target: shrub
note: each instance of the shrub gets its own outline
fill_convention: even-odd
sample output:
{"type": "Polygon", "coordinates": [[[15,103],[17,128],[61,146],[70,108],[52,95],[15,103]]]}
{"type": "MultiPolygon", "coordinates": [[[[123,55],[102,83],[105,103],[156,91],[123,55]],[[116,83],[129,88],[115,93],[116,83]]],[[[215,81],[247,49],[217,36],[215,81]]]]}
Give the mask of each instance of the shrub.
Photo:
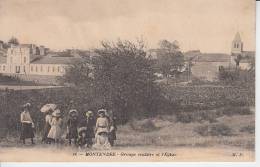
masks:
{"type": "Polygon", "coordinates": [[[140,132],[152,132],[150,131],[158,130],[159,128],[155,126],[155,125],[151,119],[146,119],[142,121],[134,121],[130,122],[130,125],[132,129],[140,132]]]}
{"type": "Polygon", "coordinates": [[[249,115],[253,113],[251,112],[249,107],[241,107],[227,106],[229,107],[225,107],[217,110],[217,115],[219,116],[228,115],[226,116],[241,115],[249,115]]]}
{"type": "Polygon", "coordinates": [[[213,124],[209,125],[204,125],[196,127],[194,130],[196,132],[202,136],[230,136],[234,135],[232,131],[233,131],[230,127],[224,124],[213,124]]]}
{"type": "Polygon", "coordinates": [[[201,110],[203,111],[197,110],[199,111],[189,112],[180,112],[176,114],[177,121],[185,123],[198,122],[205,121],[209,121],[211,123],[218,121],[216,120],[217,116],[215,111],[209,110],[201,110]]]}
{"type": "Polygon", "coordinates": [[[247,125],[249,126],[245,126],[240,129],[240,132],[245,132],[251,134],[255,133],[255,126],[253,125],[247,125]]]}

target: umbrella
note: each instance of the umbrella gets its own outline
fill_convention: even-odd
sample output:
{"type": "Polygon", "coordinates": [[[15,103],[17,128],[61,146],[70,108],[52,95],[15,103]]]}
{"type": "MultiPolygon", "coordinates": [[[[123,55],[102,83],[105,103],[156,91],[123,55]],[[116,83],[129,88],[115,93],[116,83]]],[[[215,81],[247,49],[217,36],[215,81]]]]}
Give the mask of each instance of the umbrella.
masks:
{"type": "Polygon", "coordinates": [[[49,111],[52,110],[54,111],[57,107],[57,105],[55,104],[46,104],[39,110],[44,113],[49,111]]]}

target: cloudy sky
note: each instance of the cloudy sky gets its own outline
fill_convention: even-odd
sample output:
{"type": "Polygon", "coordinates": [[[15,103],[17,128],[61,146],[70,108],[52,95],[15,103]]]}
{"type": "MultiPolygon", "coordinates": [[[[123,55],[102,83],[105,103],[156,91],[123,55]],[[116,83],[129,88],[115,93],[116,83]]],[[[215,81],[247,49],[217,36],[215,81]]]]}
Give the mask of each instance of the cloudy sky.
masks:
{"type": "Polygon", "coordinates": [[[230,52],[231,42],[236,32],[239,31],[244,42],[245,50],[255,50],[255,0],[0,0],[0,40],[6,41],[12,36],[17,37],[21,43],[31,43],[42,44],[53,49],[76,48],[81,48],[85,49],[90,48],[97,47],[100,40],[116,40],[117,38],[133,40],[142,37],[146,40],[149,48],[156,47],[160,39],[167,39],[171,41],[178,40],[183,51],[194,49],[199,49],[203,52],[230,52]]]}

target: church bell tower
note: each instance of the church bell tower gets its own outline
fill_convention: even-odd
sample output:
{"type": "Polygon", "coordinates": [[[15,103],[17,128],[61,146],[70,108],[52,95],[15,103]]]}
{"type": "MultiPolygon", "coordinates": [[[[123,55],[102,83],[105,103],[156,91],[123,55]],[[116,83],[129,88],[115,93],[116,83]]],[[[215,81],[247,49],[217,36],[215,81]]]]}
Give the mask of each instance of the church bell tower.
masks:
{"type": "Polygon", "coordinates": [[[238,55],[242,55],[243,49],[243,43],[241,39],[240,34],[237,32],[234,39],[233,38],[231,49],[231,55],[230,64],[231,66],[235,66],[236,65],[235,60],[238,55]]]}

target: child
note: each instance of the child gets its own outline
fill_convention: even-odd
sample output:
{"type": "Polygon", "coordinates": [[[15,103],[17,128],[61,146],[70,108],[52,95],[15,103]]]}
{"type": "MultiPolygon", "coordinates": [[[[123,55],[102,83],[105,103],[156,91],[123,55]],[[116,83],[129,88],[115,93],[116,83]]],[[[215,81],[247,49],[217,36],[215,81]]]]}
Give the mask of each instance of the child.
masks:
{"type": "Polygon", "coordinates": [[[59,109],[57,109],[53,112],[52,117],[52,119],[50,124],[51,126],[51,128],[48,134],[48,138],[52,139],[54,142],[54,143],[58,144],[60,141],[62,133],[62,129],[61,128],[62,124],[61,113],[59,109]]]}
{"type": "Polygon", "coordinates": [[[69,145],[71,145],[71,142],[73,138],[74,140],[74,144],[76,145],[77,140],[78,136],[77,128],[78,126],[78,114],[77,110],[73,109],[69,111],[69,118],[67,122],[67,134],[66,138],[69,139],[69,145]]]}
{"type": "Polygon", "coordinates": [[[79,147],[79,149],[83,149],[83,148],[87,147],[87,137],[85,136],[87,136],[86,132],[87,128],[86,127],[82,127],[78,129],[79,133],[79,137],[77,143],[79,147]]]}

